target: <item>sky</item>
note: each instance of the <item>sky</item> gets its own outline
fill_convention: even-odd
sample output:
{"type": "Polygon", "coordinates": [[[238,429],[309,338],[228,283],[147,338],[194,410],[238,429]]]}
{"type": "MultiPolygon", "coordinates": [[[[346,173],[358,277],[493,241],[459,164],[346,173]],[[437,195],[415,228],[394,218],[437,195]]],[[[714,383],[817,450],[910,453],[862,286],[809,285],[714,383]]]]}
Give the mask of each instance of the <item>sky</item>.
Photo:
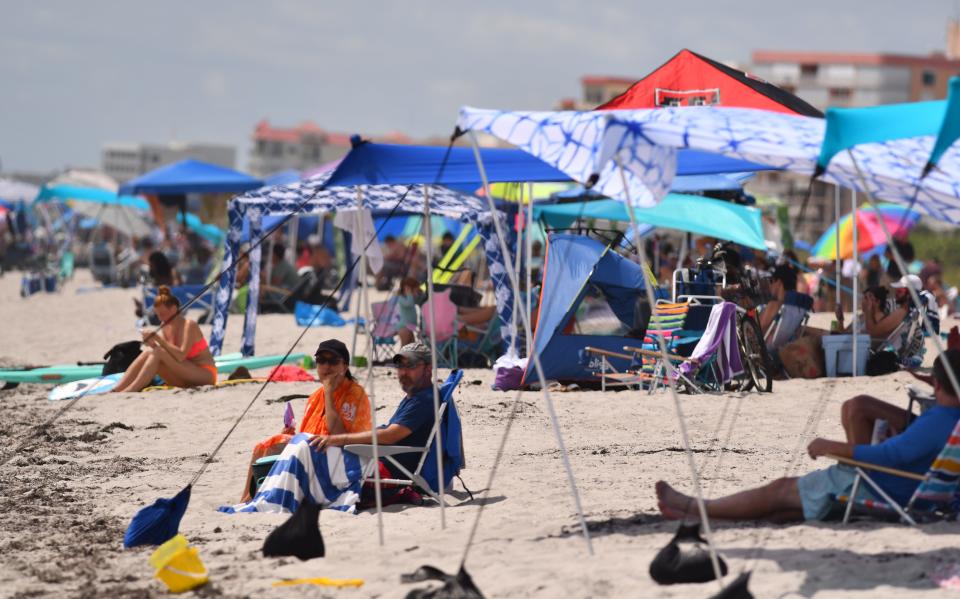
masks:
{"type": "Polygon", "coordinates": [[[592,1],[547,0],[507,1],[416,0],[339,2],[226,0],[138,2],[0,0],[0,170],[45,172],[70,167],[99,167],[102,143],[189,141],[226,143],[238,146],[239,168],[245,168],[253,127],[264,117],[276,126],[291,126],[308,119],[331,131],[371,134],[400,131],[416,137],[449,134],[460,106],[520,109],[549,109],[562,97],[580,97],[580,76],[590,74],[642,77],[685,47],[719,60],[747,64],[755,49],[927,53],[944,48],[947,18],[958,14],[957,0],[905,2],[901,0],[772,2],[768,0],[592,1]]]}

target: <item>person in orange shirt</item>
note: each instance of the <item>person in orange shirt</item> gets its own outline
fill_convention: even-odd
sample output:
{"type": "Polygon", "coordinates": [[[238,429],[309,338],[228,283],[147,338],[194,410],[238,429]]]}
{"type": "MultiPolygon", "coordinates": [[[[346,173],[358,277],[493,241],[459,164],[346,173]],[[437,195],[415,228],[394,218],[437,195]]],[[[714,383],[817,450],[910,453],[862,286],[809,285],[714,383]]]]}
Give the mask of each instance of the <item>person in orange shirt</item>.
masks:
{"type": "MultiPolygon", "coordinates": [[[[299,432],[325,437],[330,435],[371,431],[372,427],[369,398],[361,385],[357,382],[349,371],[349,352],[342,341],[331,339],[319,344],[315,356],[318,377],[322,386],[312,394],[307,401],[299,432]]],[[[281,433],[263,441],[255,446],[241,500],[245,502],[251,500],[250,489],[253,462],[262,457],[281,453],[287,443],[297,431],[288,426],[281,433]]]]}

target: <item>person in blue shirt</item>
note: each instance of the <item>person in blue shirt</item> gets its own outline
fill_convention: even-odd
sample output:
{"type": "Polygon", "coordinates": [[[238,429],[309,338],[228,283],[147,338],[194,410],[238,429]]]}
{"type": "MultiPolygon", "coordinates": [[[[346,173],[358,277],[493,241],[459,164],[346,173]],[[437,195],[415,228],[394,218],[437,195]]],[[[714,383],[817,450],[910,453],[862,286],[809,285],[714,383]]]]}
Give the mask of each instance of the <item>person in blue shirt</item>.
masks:
{"type": "MultiPolygon", "coordinates": [[[[935,360],[932,379],[936,404],[906,426],[906,414],[902,415],[902,432],[877,445],[870,445],[869,437],[863,438],[866,427],[844,425],[848,438],[843,442],[817,438],[808,445],[808,454],[813,460],[829,454],[924,475],[944,447],[960,417],[960,402],[947,374],[947,367],[960,374],[960,350],[947,350],[935,360]]],[[[841,465],[833,465],[800,477],[781,478],[763,486],[705,502],[707,514],[713,518],[735,520],[765,519],[779,521],[823,519],[829,514],[833,496],[849,494],[855,477],[854,469],[841,465]]],[[[696,500],[677,491],[664,481],[658,481],[655,486],[660,511],[667,519],[698,518],[696,500]]],[[[907,503],[918,485],[918,481],[876,472],[870,476],[889,496],[902,505],[907,503]]],[[[861,486],[865,497],[877,499],[861,486]]]]}
{"type": "MultiPolygon", "coordinates": [[[[402,347],[393,359],[397,371],[398,381],[405,395],[388,424],[377,429],[377,440],[380,445],[401,445],[417,447],[425,447],[435,422],[432,380],[431,356],[429,347],[422,343],[412,343],[402,347]]],[[[329,446],[341,446],[353,444],[371,444],[373,440],[373,431],[315,436],[310,442],[312,446],[319,450],[329,446]]],[[[412,452],[393,457],[411,472],[415,471],[420,458],[420,453],[412,452]]],[[[393,478],[408,478],[401,473],[390,471],[393,478]]],[[[390,463],[382,462],[389,469],[390,463]]]]}

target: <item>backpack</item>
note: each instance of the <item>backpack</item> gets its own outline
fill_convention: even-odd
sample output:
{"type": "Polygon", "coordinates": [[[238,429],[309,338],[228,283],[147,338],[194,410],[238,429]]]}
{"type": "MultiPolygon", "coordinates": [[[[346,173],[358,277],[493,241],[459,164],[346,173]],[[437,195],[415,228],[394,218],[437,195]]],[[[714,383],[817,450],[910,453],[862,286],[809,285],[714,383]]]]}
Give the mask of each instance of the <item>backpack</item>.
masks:
{"type": "Polygon", "coordinates": [[[102,376],[112,374],[125,372],[141,353],[141,341],[129,341],[114,345],[110,350],[104,354],[103,359],[106,360],[102,372],[102,376]]]}

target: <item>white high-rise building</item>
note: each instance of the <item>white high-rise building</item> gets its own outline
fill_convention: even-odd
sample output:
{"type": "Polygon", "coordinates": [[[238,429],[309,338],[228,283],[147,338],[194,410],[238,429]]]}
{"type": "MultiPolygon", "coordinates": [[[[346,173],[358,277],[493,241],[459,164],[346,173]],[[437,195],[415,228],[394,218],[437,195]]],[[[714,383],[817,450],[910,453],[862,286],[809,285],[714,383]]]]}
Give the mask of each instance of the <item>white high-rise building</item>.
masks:
{"type": "Polygon", "coordinates": [[[229,168],[235,168],[236,158],[236,150],[234,146],[217,144],[172,142],[167,144],[131,143],[106,143],[102,149],[102,169],[106,174],[123,183],[162,166],[189,158],[229,168]]]}

